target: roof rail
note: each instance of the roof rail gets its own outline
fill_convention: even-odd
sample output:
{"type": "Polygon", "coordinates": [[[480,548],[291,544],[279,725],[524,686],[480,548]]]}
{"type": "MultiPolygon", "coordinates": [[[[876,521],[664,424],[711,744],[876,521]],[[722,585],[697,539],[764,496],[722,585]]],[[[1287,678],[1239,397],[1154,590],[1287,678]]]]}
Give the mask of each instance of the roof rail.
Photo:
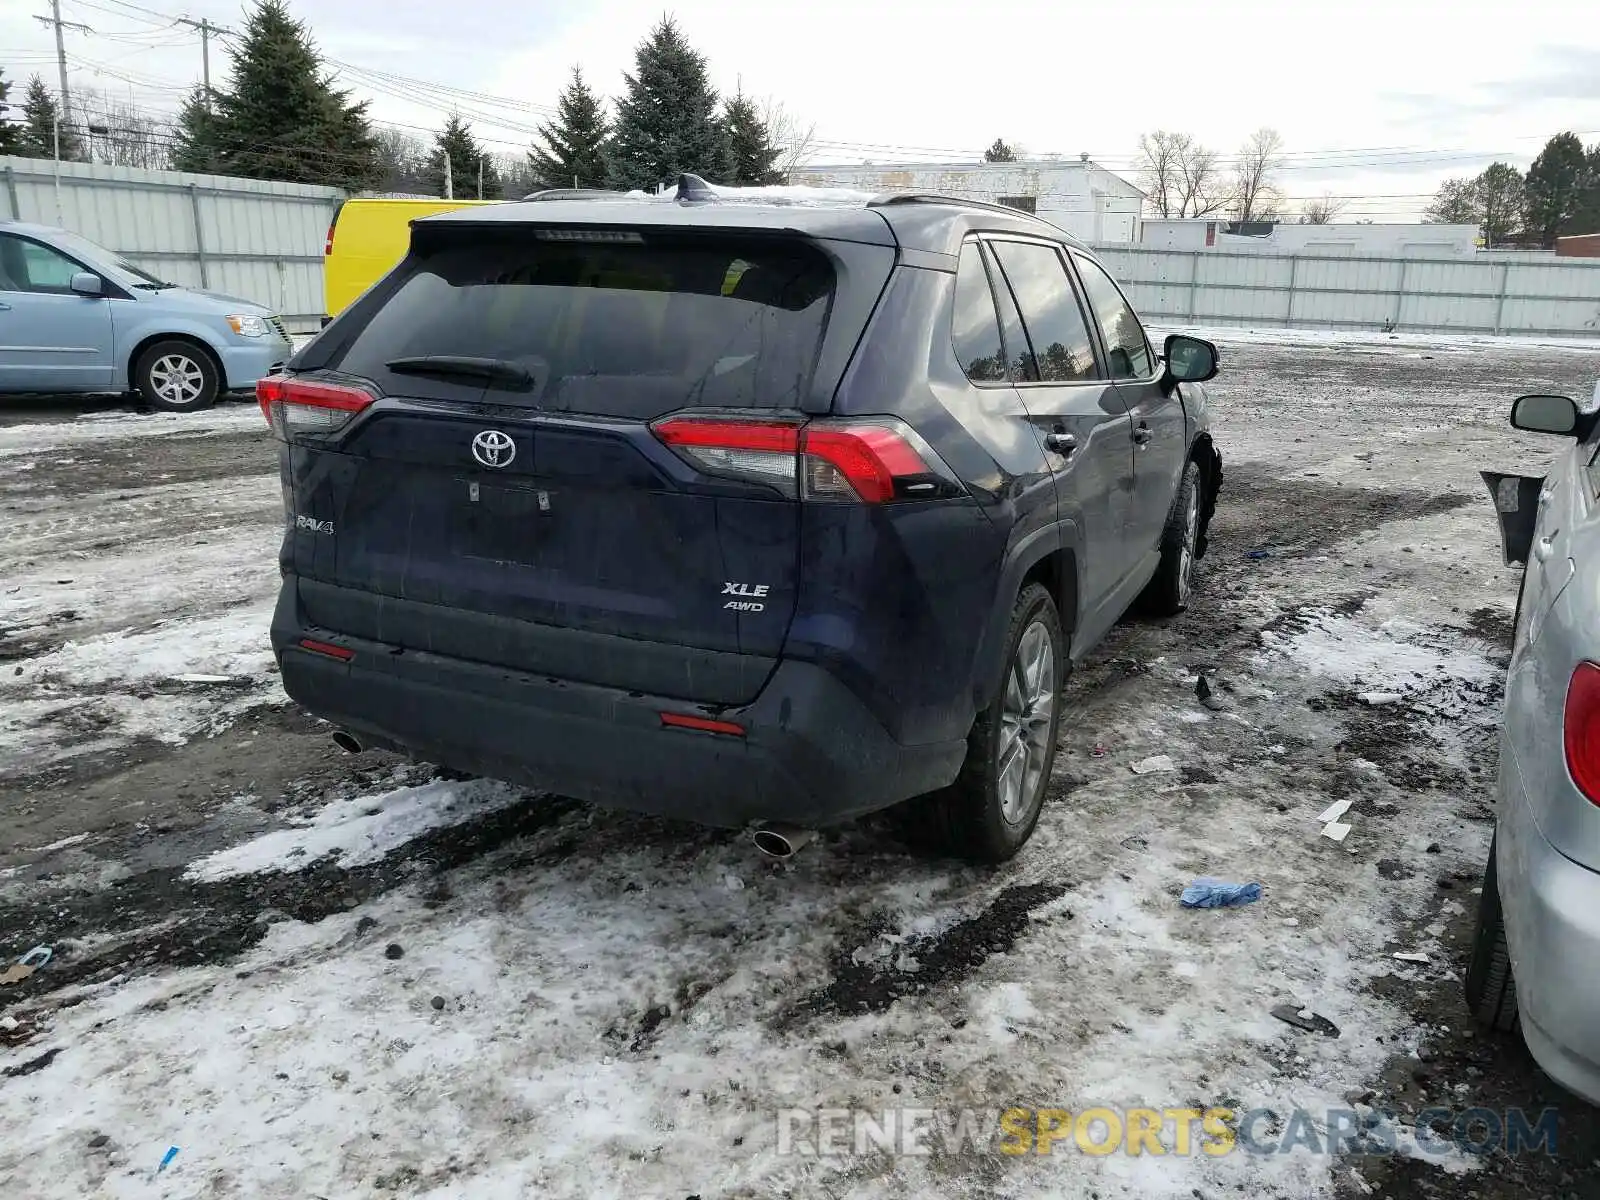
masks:
{"type": "Polygon", "coordinates": [[[624,196],[624,193],[607,189],[591,188],[552,188],[533,192],[523,197],[523,201],[547,201],[612,197],[624,196]]]}
{"type": "Polygon", "coordinates": [[[910,204],[941,204],[1003,212],[1014,216],[1025,217],[1041,220],[1036,214],[1006,205],[934,193],[918,192],[894,192],[876,196],[868,202],[868,207],[880,207],[910,204]]]}

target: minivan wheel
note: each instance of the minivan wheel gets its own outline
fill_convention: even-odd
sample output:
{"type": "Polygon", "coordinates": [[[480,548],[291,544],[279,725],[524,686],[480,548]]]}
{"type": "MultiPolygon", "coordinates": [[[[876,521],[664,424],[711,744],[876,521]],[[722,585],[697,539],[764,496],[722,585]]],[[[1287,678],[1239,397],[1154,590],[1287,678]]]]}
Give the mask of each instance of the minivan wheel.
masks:
{"type": "Polygon", "coordinates": [[[1186,466],[1164,528],[1160,544],[1161,556],[1159,566],[1142,596],[1143,608],[1152,616],[1173,616],[1186,610],[1189,604],[1199,539],[1204,483],[1199,464],[1191,460],[1186,466]]]}
{"type": "Polygon", "coordinates": [[[134,383],[144,402],[153,408],[165,411],[190,412],[208,408],[215,402],[219,389],[219,373],[209,354],[191,342],[175,340],[154,343],[141,354],[134,370],[134,383]]]}
{"type": "Polygon", "coordinates": [[[932,850],[977,862],[998,863],[1013,857],[1027,841],[1039,819],[1057,747],[1060,719],[1060,695],[1067,671],[1066,644],[1056,607],[1046,587],[1029,583],[1016,599],[1006,642],[1005,675],[990,706],[979,714],[969,735],[967,757],[955,783],[915,804],[906,816],[932,850]]]}
{"type": "Polygon", "coordinates": [[[1473,1015],[1483,1026],[1502,1032],[1509,1032],[1517,1028],[1518,1016],[1516,994],[1497,881],[1496,842],[1492,839],[1478,910],[1478,916],[1465,983],[1466,1000],[1473,1015]]]}

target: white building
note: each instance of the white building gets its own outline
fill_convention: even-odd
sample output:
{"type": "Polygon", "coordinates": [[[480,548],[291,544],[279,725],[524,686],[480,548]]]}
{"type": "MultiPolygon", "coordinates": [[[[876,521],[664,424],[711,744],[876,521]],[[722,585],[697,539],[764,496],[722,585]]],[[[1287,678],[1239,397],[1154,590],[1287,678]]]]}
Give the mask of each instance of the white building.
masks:
{"type": "Polygon", "coordinates": [[[1227,219],[1143,219],[1140,243],[1155,249],[1198,250],[1386,258],[1474,257],[1478,252],[1479,228],[1468,224],[1344,224],[1310,225],[1278,223],[1266,235],[1244,236],[1229,234],[1227,219]]]}
{"type": "Polygon", "coordinates": [[[806,165],[795,172],[791,183],[812,186],[843,186],[871,192],[915,191],[1001,204],[1029,212],[1086,241],[1129,242],[1137,241],[1144,194],[1138,187],[1082,155],[1079,159],[1051,158],[1005,163],[913,163],[830,165],[806,165]]]}

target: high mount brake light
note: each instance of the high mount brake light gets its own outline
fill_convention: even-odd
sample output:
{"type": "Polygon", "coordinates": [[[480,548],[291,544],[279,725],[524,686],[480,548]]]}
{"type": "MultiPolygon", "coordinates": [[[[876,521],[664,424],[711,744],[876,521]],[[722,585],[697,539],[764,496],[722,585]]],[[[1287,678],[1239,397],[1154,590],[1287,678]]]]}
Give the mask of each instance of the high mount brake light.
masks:
{"type": "Polygon", "coordinates": [[[294,432],[331,433],[342,427],[356,414],[374,402],[377,397],[362,388],[313,380],[304,380],[282,375],[270,375],[258,381],[256,391],[261,410],[274,435],[286,442],[294,432]]]}
{"type": "Polygon", "coordinates": [[[671,417],[653,427],[660,440],[709,473],[744,478],[774,486],[789,495],[813,500],[876,503],[937,493],[940,486],[939,475],[905,433],[889,422],[843,421],[802,425],[789,422],[734,419],[671,417]]]}
{"type": "Polygon", "coordinates": [[[1564,749],[1569,772],[1575,784],[1591,803],[1600,805],[1600,666],[1589,662],[1579,663],[1571,678],[1565,704],[1564,719],[1564,749]]]}

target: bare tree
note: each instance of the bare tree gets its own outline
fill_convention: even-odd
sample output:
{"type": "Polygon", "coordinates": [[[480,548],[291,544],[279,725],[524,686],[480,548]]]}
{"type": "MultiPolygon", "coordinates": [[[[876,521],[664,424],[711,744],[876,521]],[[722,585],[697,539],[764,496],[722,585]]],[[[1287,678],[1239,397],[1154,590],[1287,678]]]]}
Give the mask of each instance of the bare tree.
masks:
{"type": "Polygon", "coordinates": [[[1147,202],[1159,216],[1173,218],[1200,217],[1218,212],[1227,205],[1230,196],[1218,164],[1216,153],[1199,145],[1189,134],[1159,131],[1141,136],[1138,160],[1141,184],[1147,193],[1147,202]]]}
{"type": "Polygon", "coordinates": [[[1333,223],[1336,217],[1342,213],[1347,204],[1347,200],[1325,192],[1321,198],[1306,201],[1302,206],[1299,220],[1299,224],[1324,225],[1333,223]]]}
{"type": "Polygon", "coordinates": [[[89,161],[112,165],[161,170],[170,166],[174,138],[170,119],[149,114],[131,101],[119,101],[106,92],[88,88],[74,89],[72,107],[75,130],[81,138],[89,161]]]}
{"type": "Polygon", "coordinates": [[[1231,197],[1215,152],[1191,143],[1178,162],[1180,190],[1179,216],[1202,217],[1217,213],[1225,209],[1231,197]]]}
{"type": "Polygon", "coordinates": [[[1274,181],[1274,175],[1283,167],[1282,138],[1274,129],[1263,127],[1252,134],[1240,151],[1233,180],[1233,208],[1239,222],[1272,220],[1280,214],[1283,197],[1274,181]]]}
{"type": "Polygon", "coordinates": [[[434,194],[427,176],[428,163],[431,147],[427,141],[413,133],[393,126],[374,126],[376,153],[382,172],[382,179],[373,186],[378,192],[430,196],[434,194]]]}
{"type": "Polygon", "coordinates": [[[1140,185],[1147,194],[1147,202],[1160,218],[1169,218],[1180,214],[1175,211],[1178,188],[1178,162],[1183,148],[1189,141],[1187,135],[1158,131],[1140,136],[1137,162],[1140,185]]]}
{"type": "Polygon", "coordinates": [[[768,97],[761,110],[761,118],[767,129],[770,142],[780,150],[774,168],[786,182],[792,182],[793,176],[812,156],[815,150],[815,124],[803,120],[786,109],[781,101],[768,97]]]}

